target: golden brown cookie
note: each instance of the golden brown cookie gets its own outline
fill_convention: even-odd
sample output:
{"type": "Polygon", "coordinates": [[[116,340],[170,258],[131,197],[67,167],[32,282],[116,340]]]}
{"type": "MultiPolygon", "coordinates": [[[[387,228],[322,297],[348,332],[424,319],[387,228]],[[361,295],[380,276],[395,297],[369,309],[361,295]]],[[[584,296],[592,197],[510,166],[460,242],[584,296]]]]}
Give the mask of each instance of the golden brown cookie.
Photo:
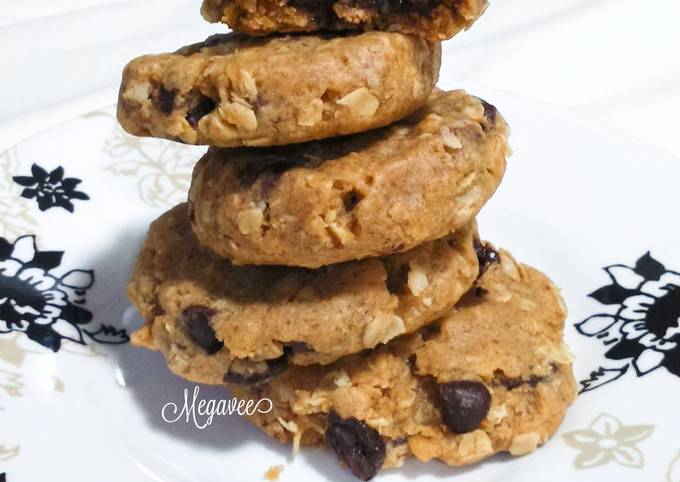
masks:
{"type": "Polygon", "coordinates": [[[432,40],[444,40],[471,26],[484,11],[487,6],[487,0],[288,0],[203,0],[202,13],[206,21],[226,23],[235,30],[254,35],[263,35],[275,32],[299,32],[361,30],[376,30],[395,31],[419,35],[432,40]]]}
{"type": "Polygon", "coordinates": [[[448,237],[427,243],[407,252],[388,257],[334,265],[315,270],[288,267],[234,266],[199,245],[190,227],[185,203],[167,212],[152,224],[129,283],[129,297],[145,319],[145,325],[132,337],[136,344],[159,350],[164,354],[172,371],[190,380],[206,383],[222,383],[224,379],[232,381],[259,381],[275,375],[289,364],[329,363],[342,356],[377,346],[399,335],[412,332],[447,312],[469,288],[478,274],[478,263],[475,247],[476,230],[473,224],[448,237]]]}
{"type": "Polygon", "coordinates": [[[522,455],[533,451],[554,433],[576,393],[569,352],[562,339],[566,311],[557,289],[546,276],[530,267],[518,264],[506,251],[497,256],[489,245],[482,247],[485,272],[473,288],[449,315],[414,334],[401,337],[369,352],[347,357],[327,366],[292,367],[269,383],[248,387],[231,385],[233,393],[239,397],[271,399],[274,407],[270,413],[253,415],[250,419],[270,435],[284,442],[328,445],[357,477],[367,480],[381,468],[400,466],[410,454],[423,461],[439,459],[450,465],[464,465],[477,462],[498,452],[522,455]]]}
{"type": "Polygon", "coordinates": [[[281,145],[354,133],[384,126],[410,114],[425,103],[438,78],[441,53],[440,45],[401,33],[371,32],[334,37],[318,34],[254,38],[236,34],[216,35],[201,43],[186,47],[172,54],[148,55],[133,60],[124,70],[118,105],[118,119],[125,130],[134,135],[166,138],[190,144],[205,144],[224,147],[281,145]]]}
{"type": "Polygon", "coordinates": [[[196,166],[189,196],[194,230],[200,242],[221,256],[228,257],[236,264],[272,264],[316,268],[324,265],[389,254],[410,249],[424,242],[440,238],[470,222],[496,189],[503,175],[506,161],[508,126],[493,106],[462,91],[433,93],[426,107],[413,116],[390,127],[352,136],[299,145],[252,149],[211,149],[196,166]]]}

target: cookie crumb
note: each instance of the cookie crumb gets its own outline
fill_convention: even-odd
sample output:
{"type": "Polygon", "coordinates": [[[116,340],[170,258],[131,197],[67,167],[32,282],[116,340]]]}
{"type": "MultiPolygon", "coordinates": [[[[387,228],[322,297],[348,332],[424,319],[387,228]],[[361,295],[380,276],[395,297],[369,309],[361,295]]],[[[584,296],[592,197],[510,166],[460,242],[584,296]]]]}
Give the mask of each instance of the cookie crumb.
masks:
{"type": "Polygon", "coordinates": [[[277,465],[269,468],[265,474],[264,479],[271,482],[279,480],[280,474],[282,473],[284,466],[282,465],[277,465]]]}

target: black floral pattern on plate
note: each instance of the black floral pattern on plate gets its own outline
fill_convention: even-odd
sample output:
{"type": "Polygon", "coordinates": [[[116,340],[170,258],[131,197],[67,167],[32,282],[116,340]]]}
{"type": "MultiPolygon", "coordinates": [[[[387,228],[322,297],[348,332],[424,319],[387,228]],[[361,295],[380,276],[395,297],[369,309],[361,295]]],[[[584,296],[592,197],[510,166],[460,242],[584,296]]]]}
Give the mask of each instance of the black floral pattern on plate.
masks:
{"type": "Polygon", "coordinates": [[[34,235],[27,235],[17,238],[13,244],[0,236],[0,333],[21,332],[37,343],[56,352],[61,348],[64,339],[86,346],[88,339],[99,343],[118,344],[128,342],[129,338],[125,330],[101,324],[95,326],[92,313],[85,308],[87,290],[94,284],[94,272],[90,270],[74,269],[60,276],[53,272],[61,265],[63,251],[41,251],[37,249],[34,235]]]}
{"type": "Polygon", "coordinates": [[[40,210],[45,211],[54,207],[60,207],[72,213],[74,212],[73,200],[90,200],[89,196],[83,192],[76,190],[76,188],[82,181],[76,178],[65,178],[64,168],[60,166],[48,173],[46,170],[34,163],[31,168],[31,176],[17,176],[13,177],[14,182],[25,188],[20,195],[28,199],[36,199],[40,210]]]}
{"type": "Polygon", "coordinates": [[[583,335],[597,338],[608,348],[604,355],[608,362],[591,373],[589,378],[581,382],[583,392],[592,390],[620,378],[632,367],[639,378],[661,367],[680,378],[680,273],[668,269],[648,252],[637,260],[635,266],[631,267],[621,264],[604,268],[612,282],[588,295],[609,308],[608,312],[596,314],[577,324],[576,329],[583,335]]]}

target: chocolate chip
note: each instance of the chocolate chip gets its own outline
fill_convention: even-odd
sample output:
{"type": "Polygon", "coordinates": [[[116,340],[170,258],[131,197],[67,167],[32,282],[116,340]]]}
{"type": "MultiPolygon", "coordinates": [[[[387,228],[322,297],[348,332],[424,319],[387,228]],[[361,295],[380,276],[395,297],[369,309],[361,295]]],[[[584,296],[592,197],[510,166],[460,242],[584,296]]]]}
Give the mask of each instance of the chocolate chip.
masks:
{"type": "MultiPolygon", "coordinates": [[[[341,0],[341,4],[347,5],[353,8],[358,8],[374,10],[384,14],[397,13],[417,13],[421,15],[430,15],[433,9],[439,4],[440,0],[341,0]]],[[[335,17],[332,7],[338,0],[289,0],[289,3],[299,9],[314,15],[317,22],[322,22],[322,26],[326,24],[335,17]]]]}
{"type": "Polygon", "coordinates": [[[412,373],[415,373],[417,368],[417,358],[415,354],[413,354],[408,357],[407,362],[409,369],[412,373]]]}
{"type": "Polygon", "coordinates": [[[188,213],[189,219],[192,224],[195,224],[195,208],[193,203],[189,201],[188,206],[188,213]]]}
{"type": "Polygon", "coordinates": [[[451,431],[458,434],[470,432],[477,429],[488,413],[491,401],[491,396],[485,385],[479,382],[467,381],[457,381],[438,385],[441,402],[441,410],[443,421],[451,431]]]}
{"type": "Polygon", "coordinates": [[[347,465],[354,475],[360,479],[366,481],[374,477],[383,464],[386,454],[386,448],[385,443],[376,430],[369,427],[355,418],[341,419],[336,412],[330,412],[327,418],[325,434],[326,443],[333,449],[340,461],[347,465]]]}
{"type": "Polygon", "coordinates": [[[356,190],[352,188],[352,190],[344,194],[342,198],[343,204],[346,212],[351,212],[361,201],[364,196],[356,190]]]}
{"type": "Polygon", "coordinates": [[[498,112],[497,108],[493,105],[481,99],[480,100],[484,108],[484,115],[485,117],[491,125],[495,124],[497,118],[498,112]]]}
{"type": "Polygon", "coordinates": [[[399,446],[405,445],[407,442],[407,441],[406,437],[399,437],[393,440],[392,441],[392,445],[396,447],[399,446]]]}
{"type": "Polygon", "coordinates": [[[486,242],[482,242],[476,239],[474,242],[474,247],[479,263],[479,276],[481,277],[486,271],[491,264],[500,262],[500,254],[494,249],[492,245],[486,242]]]}
{"type": "Polygon", "coordinates": [[[171,114],[174,108],[175,99],[177,94],[177,89],[172,89],[168,90],[162,85],[157,88],[152,96],[152,101],[154,106],[163,113],[167,115],[171,114]]]}
{"type": "Polygon", "coordinates": [[[386,286],[390,293],[396,295],[401,295],[405,294],[407,289],[408,275],[410,269],[408,264],[390,264],[385,265],[387,272],[386,286]]]}
{"type": "Polygon", "coordinates": [[[284,353],[288,354],[288,355],[296,353],[308,353],[314,351],[312,347],[306,343],[302,342],[297,342],[288,342],[284,344],[284,353]]]}
{"type": "Polygon", "coordinates": [[[331,26],[337,18],[332,8],[332,6],[336,0],[288,0],[290,5],[295,8],[306,12],[312,16],[320,28],[331,26]]]}
{"type": "Polygon", "coordinates": [[[427,341],[437,336],[441,333],[441,324],[437,323],[432,323],[427,325],[421,329],[421,335],[424,341],[427,341]]]}
{"type": "Polygon", "coordinates": [[[207,48],[216,46],[222,43],[227,42],[231,38],[235,38],[235,35],[231,34],[215,34],[210,36],[204,41],[200,45],[199,43],[200,48],[207,48]]]}
{"type": "Polygon", "coordinates": [[[524,385],[527,385],[532,388],[535,388],[538,383],[542,382],[546,378],[536,375],[532,375],[527,378],[523,378],[519,377],[513,378],[506,377],[502,371],[498,370],[494,373],[494,378],[493,383],[502,386],[510,391],[524,385]]]}
{"type": "Polygon", "coordinates": [[[200,119],[214,111],[217,105],[215,101],[208,97],[201,95],[198,101],[194,107],[190,109],[186,116],[187,122],[194,128],[196,128],[200,119]]]}
{"type": "MultiPolygon", "coordinates": [[[[261,184],[260,188],[263,193],[268,193],[274,186],[282,174],[294,166],[294,162],[292,162],[288,159],[274,155],[267,156],[265,150],[259,150],[263,154],[257,161],[250,160],[236,167],[236,173],[240,183],[245,186],[250,186],[259,180],[261,184]]],[[[251,148],[251,153],[254,153],[256,148],[251,148]]]]}
{"type": "Polygon", "coordinates": [[[210,320],[215,314],[214,310],[206,307],[194,305],[187,308],[181,313],[181,318],[187,330],[188,334],[192,340],[209,354],[214,354],[223,347],[223,343],[216,338],[215,332],[210,324],[210,320]]]}
{"type": "Polygon", "coordinates": [[[276,359],[261,361],[255,361],[243,359],[235,359],[231,364],[228,371],[224,376],[224,381],[242,385],[255,385],[264,383],[272,379],[286,370],[287,366],[288,353],[276,359]]]}
{"type": "Polygon", "coordinates": [[[275,164],[260,173],[258,176],[260,193],[262,197],[268,197],[277,184],[282,174],[291,166],[283,164],[275,164]]]}

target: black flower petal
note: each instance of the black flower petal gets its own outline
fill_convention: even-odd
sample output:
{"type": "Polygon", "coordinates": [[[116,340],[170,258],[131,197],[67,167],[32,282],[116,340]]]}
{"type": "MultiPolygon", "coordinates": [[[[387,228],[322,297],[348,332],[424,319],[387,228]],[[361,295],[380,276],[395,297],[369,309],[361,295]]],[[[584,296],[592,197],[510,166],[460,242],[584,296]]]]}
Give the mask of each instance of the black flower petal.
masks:
{"type": "Polygon", "coordinates": [[[48,271],[57,267],[61,264],[62,258],[64,253],[60,251],[40,251],[35,253],[35,255],[32,261],[25,266],[30,267],[37,267],[42,269],[48,271]]]}
{"type": "Polygon", "coordinates": [[[54,204],[54,205],[59,206],[63,208],[72,213],[74,212],[74,207],[72,203],[66,198],[62,196],[58,196],[56,200],[54,204]]]}
{"type": "Polygon", "coordinates": [[[664,360],[662,364],[667,370],[675,375],[680,377],[680,345],[666,353],[664,360]]]}
{"type": "Polygon", "coordinates": [[[42,195],[44,196],[38,196],[37,201],[38,199],[38,206],[41,211],[45,211],[50,208],[54,206],[53,200],[52,200],[51,196],[46,196],[42,195]]]}
{"type": "Polygon", "coordinates": [[[33,164],[31,168],[31,172],[32,172],[34,178],[39,182],[44,182],[48,177],[49,176],[46,170],[45,170],[36,164],[33,164]]]}
{"type": "Polygon", "coordinates": [[[605,357],[614,360],[619,360],[631,358],[637,358],[646,348],[633,340],[623,339],[618,342],[610,349],[605,353],[605,357]]]}
{"type": "Polygon", "coordinates": [[[60,335],[52,329],[50,325],[42,325],[31,323],[26,330],[26,334],[28,338],[55,352],[58,352],[61,346],[61,335],[60,335]]]}
{"type": "Polygon", "coordinates": [[[27,199],[31,199],[36,197],[38,193],[37,189],[36,189],[27,188],[22,191],[21,196],[27,199]]]}
{"type": "Polygon", "coordinates": [[[648,280],[658,281],[666,270],[663,264],[654,259],[648,251],[647,253],[637,260],[634,271],[648,280]]]}
{"type": "Polygon", "coordinates": [[[14,182],[24,187],[29,187],[34,185],[37,183],[35,178],[28,176],[15,176],[12,178],[14,182]]]}
{"type": "Polygon", "coordinates": [[[79,183],[83,182],[79,179],[75,178],[67,178],[62,180],[61,185],[64,190],[65,191],[69,192],[74,190],[79,183]]]}
{"type": "Polygon", "coordinates": [[[0,260],[6,260],[12,254],[13,248],[13,244],[9,243],[5,238],[1,237],[0,238],[0,260]]]}
{"type": "Polygon", "coordinates": [[[62,309],[61,317],[70,322],[76,324],[86,324],[90,322],[93,318],[92,313],[88,310],[79,306],[70,303],[62,309]]]}
{"type": "Polygon", "coordinates": [[[68,193],[68,194],[71,199],[88,200],[91,198],[85,193],[78,191],[73,191],[68,193]]]}
{"type": "Polygon", "coordinates": [[[87,335],[95,341],[108,344],[120,344],[129,342],[129,337],[124,329],[119,330],[108,325],[101,325],[99,329],[93,332],[86,330],[84,330],[87,335]]]}
{"type": "Polygon", "coordinates": [[[601,303],[606,305],[621,304],[629,297],[636,294],[638,291],[625,288],[617,284],[612,284],[601,288],[587,295],[601,303]]]}
{"type": "Polygon", "coordinates": [[[49,174],[49,182],[55,184],[60,182],[63,178],[64,174],[64,170],[62,166],[60,166],[55,169],[49,174]]]}

